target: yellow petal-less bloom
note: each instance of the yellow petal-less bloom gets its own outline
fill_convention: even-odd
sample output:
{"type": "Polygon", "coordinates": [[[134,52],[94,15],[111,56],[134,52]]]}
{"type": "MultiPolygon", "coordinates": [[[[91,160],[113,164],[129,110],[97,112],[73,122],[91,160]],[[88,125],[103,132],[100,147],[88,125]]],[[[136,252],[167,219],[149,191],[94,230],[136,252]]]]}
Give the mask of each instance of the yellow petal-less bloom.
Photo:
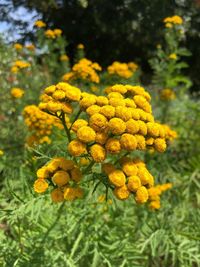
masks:
{"type": "Polygon", "coordinates": [[[169,55],[169,59],[176,60],[177,59],[177,55],[174,53],[173,53],[169,55]]]}
{"type": "Polygon", "coordinates": [[[98,143],[102,145],[104,145],[106,142],[108,138],[108,136],[107,132],[96,132],[96,138],[95,139],[96,143],[98,143]]]}
{"type": "Polygon", "coordinates": [[[62,171],[58,171],[53,175],[52,179],[53,183],[54,183],[58,186],[62,186],[65,185],[69,182],[70,178],[69,174],[67,172],[60,170],[62,171]]]}
{"type": "Polygon", "coordinates": [[[112,134],[116,135],[120,135],[125,132],[126,128],[126,123],[121,119],[117,118],[113,118],[109,121],[108,126],[108,127],[112,134]]]}
{"type": "Polygon", "coordinates": [[[101,114],[95,114],[91,116],[89,122],[90,127],[91,127],[96,131],[103,131],[107,126],[108,122],[106,118],[106,117],[101,114]]]}
{"type": "Polygon", "coordinates": [[[73,123],[72,128],[72,130],[75,132],[79,131],[77,130],[84,126],[87,126],[88,124],[88,122],[86,120],[82,119],[78,119],[73,123]]]}
{"type": "Polygon", "coordinates": [[[45,31],[45,35],[47,38],[54,39],[56,38],[56,36],[53,30],[49,29],[45,31]]]}
{"type": "Polygon", "coordinates": [[[41,179],[45,179],[48,178],[49,174],[49,173],[48,169],[44,166],[42,168],[38,169],[36,175],[37,173],[37,177],[41,179]]]}
{"type": "Polygon", "coordinates": [[[128,182],[127,186],[130,191],[132,192],[136,192],[142,185],[139,177],[134,175],[128,177],[128,182]]]}
{"type": "Polygon", "coordinates": [[[93,105],[89,106],[86,110],[87,114],[90,116],[95,115],[93,114],[99,113],[99,112],[101,108],[97,105],[93,105]]]}
{"type": "Polygon", "coordinates": [[[129,160],[125,161],[122,165],[122,169],[124,173],[128,176],[137,175],[138,171],[138,167],[137,166],[133,161],[129,160]]]}
{"type": "Polygon", "coordinates": [[[81,181],[80,180],[82,179],[82,174],[79,168],[77,167],[75,167],[70,171],[71,179],[77,183],[81,181]]]}
{"type": "MultiPolygon", "coordinates": [[[[176,15],[175,15],[171,17],[166,17],[164,20],[164,22],[166,25],[167,28],[167,24],[171,24],[172,25],[172,24],[176,25],[180,25],[183,24],[183,20],[180,16],[176,15]]],[[[170,29],[171,27],[172,26],[169,27],[170,29]]]]}
{"type": "Polygon", "coordinates": [[[119,140],[114,138],[109,138],[106,142],[105,147],[107,152],[113,154],[118,154],[121,150],[121,145],[119,140]]]}
{"type": "Polygon", "coordinates": [[[106,156],[106,152],[103,146],[102,146],[98,144],[95,144],[91,146],[90,151],[92,157],[95,162],[103,162],[105,160],[106,156]]]}
{"type": "Polygon", "coordinates": [[[54,29],[54,32],[55,36],[59,37],[60,35],[61,37],[62,31],[61,29],[60,29],[54,29]]]}
{"type": "Polygon", "coordinates": [[[77,45],[77,48],[80,49],[84,49],[84,45],[80,43],[80,44],[77,45]]]}
{"type": "Polygon", "coordinates": [[[46,27],[46,23],[42,22],[44,21],[38,20],[34,22],[34,26],[39,27],[37,28],[41,28],[46,27]]]}
{"type": "Polygon", "coordinates": [[[22,97],[24,94],[24,90],[23,90],[19,88],[12,88],[11,91],[11,96],[14,98],[18,99],[22,98],[22,97]]]}
{"type": "Polygon", "coordinates": [[[160,138],[156,138],[154,142],[154,146],[157,151],[163,153],[166,149],[167,146],[166,143],[165,139],[160,138]]]}
{"type": "Polygon", "coordinates": [[[60,61],[69,61],[69,57],[65,54],[60,56],[60,61]]]}
{"type": "Polygon", "coordinates": [[[135,150],[137,147],[137,141],[134,135],[128,134],[126,133],[122,135],[120,139],[120,143],[122,148],[129,151],[135,150]]]}
{"type": "Polygon", "coordinates": [[[75,156],[81,156],[83,154],[87,153],[86,146],[84,143],[78,140],[75,140],[71,141],[68,145],[68,150],[70,154],[70,155],[75,156]]]}
{"type": "Polygon", "coordinates": [[[147,202],[148,198],[148,189],[147,191],[146,187],[142,186],[141,187],[140,186],[136,192],[136,194],[135,199],[137,203],[142,204],[146,202],[147,202]]]}
{"type": "Polygon", "coordinates": [[[127,121],[126,124],[126,129],[127,133],[134,134],[138,133],[138,132],[140,128],[138,121],[131,119],[127,121]]]}
{"type": "Polygon", "coordinates": [[[172,89],[168,88],[164,88],[166,89],[161,90],[160,94],[160,98],[163,100],[174,100],[176,98],[176,94],[175,93],[172,89]]]}
{"type": "Polygon", "coordinates": [[[4,151],[0,149],[0,156],[3,156],[4,155],[4,151]]]}
{"type": "Polygon", "coordinates": [[[41,179],[37,179],[34,183],[34,191],[38,193],[42,193],[46,191],[47,190],[49,185],[48,184],[46,181],[47,180],[41,179]]]}
{"type": "Polygon", "coordinates": [[[99,113],[105,116],[106,118],[110,119],[114,117],[115,115],[115,108],[113,106],[109,105],[103,105],[105,106],[101,107],[99,113]]]}
{"type": "Polygon", "coordinates": [[[19,51],[23,49],[23,46],[21,44],[17,43],[15,45],[14,43],[14,48],[19,51]]]}
{"type": "Polygon", "coordinates": [[[61,189],[59,188],[54,189],[51,193],[51,197],[52,201],[56,203],[59,202],[63,202],[64,198],[64,195],[61,189]]]}
{"type": "Polygon", "coordinates": [[[114,190],[114,194],[117,198],[121,200],[125,200],[128,199],[129,195],[130,195],[130,191],[128,189],[126,185],[125,185],[121,187],[116,187],[114,190]]]}
{"type": "Polygon", "coordinates": [[[84,126],[80,128],[77,131],[77,135],[78,139],[85,143],[89,143],[90,142],[95,141],[96,134],[94,130],[90,127],[88,126],[84,126]]]}
{"type": "Polygon", "coordinates": [[[119,187],[124,186],[126,181],[126,177],[124,173],[120,170],[115,170],[108,175],[109,179],[109,180],[114,186],[119,187]]]}

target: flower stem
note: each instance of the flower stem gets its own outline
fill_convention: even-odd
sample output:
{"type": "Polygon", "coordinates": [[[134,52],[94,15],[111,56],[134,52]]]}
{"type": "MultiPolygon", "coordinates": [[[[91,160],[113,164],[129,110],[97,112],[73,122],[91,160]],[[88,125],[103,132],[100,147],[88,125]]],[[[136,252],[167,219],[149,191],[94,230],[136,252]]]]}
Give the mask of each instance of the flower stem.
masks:
{"type": "Polygon", "coordinates": [[[69,129],[70,131],[74,123],[78,118],[82,111],[80,108],[79,110],[71,124],[70,128],[69,129]]]}
{"type": "Polygon", "coordinates": [[[63,112],[61,116],[61,121],[64,127],[69,143],[71,141],[70,128],[69,130],[66,124],[65,115],[63,112]]]}
{"type": "Polygon", "coordinates": [[[83,172],[83,174],[85,174],[89,171],[90,171],[93,166],[95,163],[95,161],[91,161],[90,163],[83,172]]]}

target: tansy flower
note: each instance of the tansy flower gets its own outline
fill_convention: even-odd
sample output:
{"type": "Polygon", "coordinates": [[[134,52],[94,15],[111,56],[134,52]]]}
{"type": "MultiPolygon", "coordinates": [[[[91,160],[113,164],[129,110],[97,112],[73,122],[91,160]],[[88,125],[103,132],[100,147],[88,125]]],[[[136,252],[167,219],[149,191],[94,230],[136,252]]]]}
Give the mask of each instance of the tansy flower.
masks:
{"type": "Polygon", "coordinates": [[[4,151],[0,149],[0,156],[3,156],[4,155],[4,151]]]}
{"type": "Polygon", "coordinates": [[[169,59],[176,60],[177,59],[177,55],[174,53],[173,53],[169,55],[169,59]]]}
{"type": "Polygon", "coordinates": [[[51,193],[51,197],[52,201],[57,203],[58,202],[62,202],[64,199],[64,195],[61,189],[59,188],[54,189],[51,193]]]}
{"type": "Polygon", "coordinates": [[[160,95],[161,99],[164,100],[174,100],[176,98],[176,94],[175,93],[172,89],[168,88],[164,88],[166,89],[161,90],[160,95]]]}
{"type": "Polygon", "coordinates": [[[46,191],[48,187],[48,182],[47,184],[46,180],[42,179],[37,179],[34,183],[34,191],[38,193],[42,193],[46,191]]]}
{"type": "Polygon", "coordinates": [[[60,56],[60,61],[69,61],[69,57],[65,54],[60,56]]]}
{"type": "Polygon", "coordinates": [[[17,43],[15,45],[14,43],[14,48],[19,51],[22,50],[23,46],[21,44],[17,43]]]}
{"type": "Polygon", "coordinates": [[[42,22],[44,21],[38,20],[34,22],[34,26],[39,27],[37,28],[41,28],[46,27],[46,23],[42,22]]]}
{"type": "Polygon", "coordinates": [[[106,156],[106,152],[104,148],[104,147],[98,144],[93,144],[95,145],[92,145],[90,149],[90,153],[92,157],[95,162],[103,162],[105,160],[106,156]]]}
{"type": "Polygon", "coordinates": [[[117,186],[114,190],[114,194],[118,199],[123,200],[127,199],[129,197],[130,193],[130,192],[125,184],[124,186],[118,187],[117,186]]]}
{"type": "Polygon", "coordinates": [[[23,90],[19,88],[12,88],[11,91],[11,96],[14,98],[18,99],[22,98],[22,97],[24,94],[24,90],[23,90]]]}
{"type": "Polygon", "coordinates": [[[148,189],[147,191],[146,187],[142,186],[141,187],[140,186],[136,192],[136,194],[135,199],[137,203],[142,204],[146,202],[147,202],[148,198],[148,189]]]}
{"type": "Polygon", "coordinates": [[[119,187],[120,187],[125,185],[126,179],[125,174],[120,170],[116,170],[112,171],[109,175],[108,174],[109,180],[114,186],[119,187]]]}
{"type": "Polygon", "coordinates": [[[70,155],[75,156],[81,156],[81,155],[86,153],[87,152],[86,147],[86,145],[82,142],[78,140],[74,140],[70,142],[68,146],[68,150],[70,154],[70,155]]]}
{"type": "Polygon", "coordinates": [[[84,45],[80,43],[80,44],[77,45],[77,49],[84,49],[84,45]]]}

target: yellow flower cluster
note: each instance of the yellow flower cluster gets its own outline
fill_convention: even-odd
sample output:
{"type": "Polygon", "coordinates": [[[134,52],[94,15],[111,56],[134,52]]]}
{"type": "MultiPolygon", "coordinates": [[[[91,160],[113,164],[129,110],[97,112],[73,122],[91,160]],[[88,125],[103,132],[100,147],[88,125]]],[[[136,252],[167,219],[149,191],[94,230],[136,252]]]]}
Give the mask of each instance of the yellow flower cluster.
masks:
{"type": "Polygon", "coordinates": [[[17,43],[15,45],[14,43],[14,48],[19,51],[23,49],[23,46],[21,44],[17,43]]]}
{"type": "Polygon", "coordinates": [[[24,94],[24,90],[20,88],[12,88],[10,94],[11,92],[11,96],[14,98],[18,99],[22,98],[22,97],[24,94]]]}
{"type": "Polygon", "coordinates": [[[49,137],[52,131],[52,127],[54,126],[62,129],[62,125],[58,119],[46,113],[41,111],[37,106],[33,105],[29,105],[24,108],[23,112],[24,120],[25,118],[25,123],[30,131],[33,133],[27,140],[28,145],[32,146],[35,143],[49,143],[52,141],[49,137]]]}
{"type": "Polygon", "coordinates": [[[179,25],[183,24],[183,19],[179,16],[175,15],[175,16],[165,18],[163,21],[164,22],[166,27],[168,28],[172,28],[174,24],[175,25],[179,25]]]}
{"type": "Polygon", "coordinates": [[[164,184],[155,186],[148,189],[148,193],[150,202],[149,207],[152,209],[160,209],[160,197],[163,192],[170,189],[172,186],[172,184],[170,183],[166,183],[168,184],[164,184]]]}
{"type": "Polygon", "coordinates": [[[39,27],[37,28],[41,28],[46,27],[46,23],[42,22],[44,21],[38,20],[34,22],[34,26],[39,27]]]}
{"type": "Polygon", "coordinates": [[[102,164],[102,170],[108,177],[109,182],[114,188],[114,194],[118,199],[123,200],[128,199],[131,194],[134,194],[136,202],[141,204],[147,202],[149,197],[148,193],[148,189],[154,185],[154,178],[147,169],[145,164],[142,160],[138,159],[133,159],[126,157],[124,157],[119,160],[121,166],[118,170],[113,164],[108,163],[102,164]]]}
{"type": "Polygon", "coordinates": [[[84,49],[84,45],[80,43],[80,44],[77,45],[77,49],[84,49]]]}
{"type": "Polygon", "coordinates": [[[65,54],[60,56],[60,61],[69,61],[69,57],[65,54]]]}
{"type": "Polygon", "coordinates": [[[81,97],[79,101],[80,108],[87,113],[88,117],[87,119],[78,119],[73,123],[71,128],[76,134],[76,139],[71,141],[68,147],[69,153],[73,156],[79,156],[85,154],[89,154],[95,162],[103,162],[106,158],[106,154],[118,154],[122,151],[144,150],[152,147],[159,152],[164,152],[166,148],[166,134],[164,129],[161,124],[154,122],[154,118],[151,111],[150,96],[145,90],[145,89],[139,86],[123,85],[114,85],[109,90],[108,96],[96,96],[92,94],[85,93],[81,93],[81,97]]]}
{"type": "Polygon", "coordinates": [[[67,73],[62,77],[63,81],[68,82],[68,81],[80,79],[88,81],[95,83],[99,83],[100,79],[98,73],[97,75],[97,71],[101,71],[102,69],[98,63],[94,62],[91,61],[85,58],[82,59],[72,67],[72,71],[68,73],[67,73]]]}
{"type": "Polygon", "coordinates": [[[116,61],[111,64],[113,65],[108,66],[107,70],[110,75],[116,75],[127,79],[133,76],[134,72],[138,69],[138,65],[133,62],[125,63],[123,63],[116,61]]]}
{"type": "Polygon", "coordinates": [[[11,68],[11,72],[15,73],[19,72],[20,69],[22,69],[30,67],[30,63],[24,61],[18,60],[17,61],[16,60],[11,68]]]}
{"type": "Polygon", "coordinates": [[[51,183],[52,187],[53,185],[53,189],[51,192],[51,197],[53,202],[61,202],[65,200],[71,201],[78,198],[82,198],[83,194],[83,190],[78,185],[82,177],[82,174],[79,168],[75,164],[72,160],[68,160],[64,158],[60,157],[61,158],[55,158],[51,160],[48,164],[38,169],[37,174],[37,179],[34,184],[34,191],[38,193],[42,193],[46,191],[51,183]]]}
{"type": "Polygon", "coordinates": [[[45,35],[47,38],[54,39],[57,37],[61,36],[62,32],[62,30],[60,29],[55,29],[53,30],[49,29],[45,31],[45,35]]]}
{"type": "Polygon", "coordinates": [[[174,53],[173,53],[169,55],[169,59],[176,60],[177,59],[177,55],[174,53]]]}
{"type": "Polygon", "coordinates": [[[81,90],[76,87],[72,86],[67,83],[61,82],[56,85],[53,85],[48,87],[44,90],[44,94],[41,97],[41,102],[39,105],[39,109],[47,111],[51,113],[63,112],[69,114],[71,114],[73,110],[71,103],[73,102],[77,102],[80,100],[81,96],[81,90]]]}
{"type": "Polygon", "coordinates": [[[161,90],[160,94],[160,98],[163,100],[174,100],[176,98],[176,94],[175,93],[172,89],[168,88],[164,88],[166,89],[161,90]]]}
{"type": "Polygon", "coordinates": [[[171,129],[168,125],[164,124],[162,124],[162,126],[165,130],[166,141],[167,140],[172,141],[178,137],[178,136],[177,132],[171,129]]]}

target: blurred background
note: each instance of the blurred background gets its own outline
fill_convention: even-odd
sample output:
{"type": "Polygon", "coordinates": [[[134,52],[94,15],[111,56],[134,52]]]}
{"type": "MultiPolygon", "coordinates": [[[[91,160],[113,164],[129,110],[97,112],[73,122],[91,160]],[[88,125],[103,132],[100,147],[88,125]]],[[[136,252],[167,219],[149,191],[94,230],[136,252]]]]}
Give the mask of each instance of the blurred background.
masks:
{"type": "Polygon", "coordinates": [[[0,33],[6,32],[6,38],[8,42],[13,41],[24,43],[28,41],[34,42],[35,35],[34,34],[35,30],[32,25],[35,20],[42,19],[50,27],[55,27],[63,30],[63,34],[68,41],[67,52],[72,62],[75,54],[76,46],[80,43],[85,44],[86,56],[92,60],[99,62],[101,66],[106,66],[115,60],[123,62],[130,60],[136,61],[142,68],[144,74],[142,77],[143,84],[148,83],[151,78],[152,72],[147,60],[152,57],[152,51],[154,51],[157,44],[160,43],[164,34],[162,19],[173,14],[177,14],[183,17],[189,29],[185,39],[181,42],[191,51],[192,56],[185,59],[192,67],[185,70],[185,74],[190,76],[193,84],[190,90],[194,91],[198,91],[200,87],[200,66],[199,62],[200,54],[200,48],[199,44],[200,38],[200,0],[153,0],[115,0],[111,1],[103,0],[12,0],[0,0],[0,33]]]}

